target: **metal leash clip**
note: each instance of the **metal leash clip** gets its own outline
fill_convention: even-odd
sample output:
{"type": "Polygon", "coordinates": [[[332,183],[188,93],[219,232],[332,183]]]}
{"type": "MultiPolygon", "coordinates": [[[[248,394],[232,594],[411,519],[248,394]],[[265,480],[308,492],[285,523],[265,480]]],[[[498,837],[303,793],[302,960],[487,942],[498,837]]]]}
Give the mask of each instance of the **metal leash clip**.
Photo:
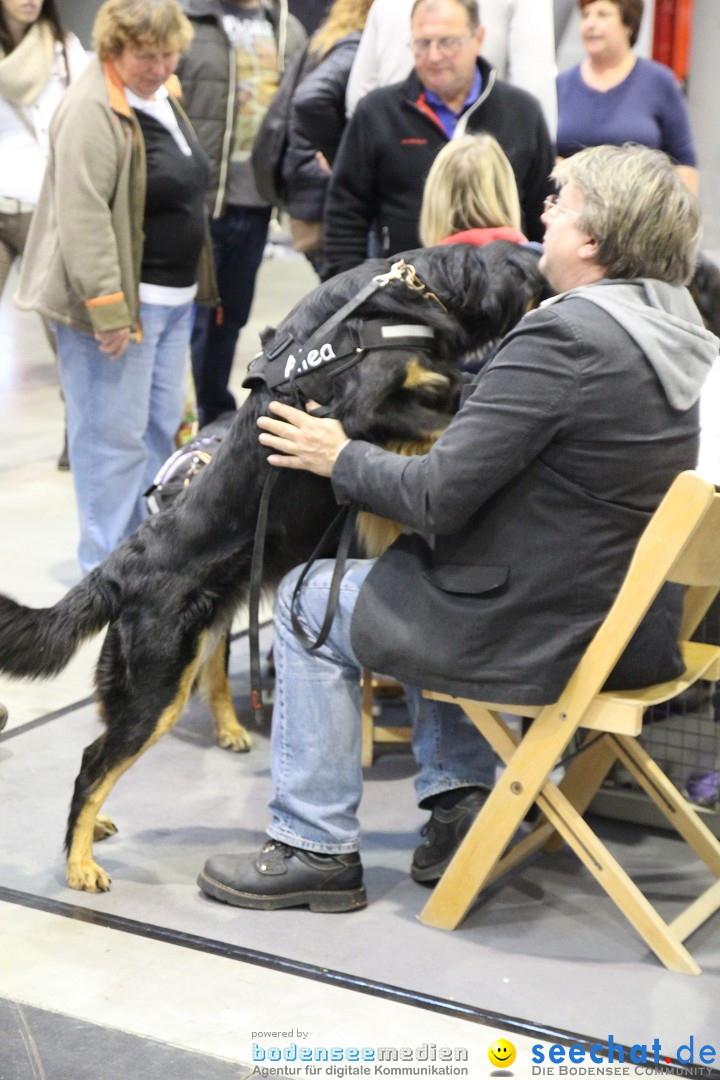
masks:
{"type": "Polygon", "coordinates": [[[419,277],[413,265],[407,263],[402,258],[392,265],[390,270],[386,274],[376,276],[373,280],[379,287],[384,287],[394,281],[401,281],[412,291],[421,293],[424,299],[433,300],[442,310],[446,315],[448,311],[446,307],[436,294],[430,291],[427,286],[419,277]]]}

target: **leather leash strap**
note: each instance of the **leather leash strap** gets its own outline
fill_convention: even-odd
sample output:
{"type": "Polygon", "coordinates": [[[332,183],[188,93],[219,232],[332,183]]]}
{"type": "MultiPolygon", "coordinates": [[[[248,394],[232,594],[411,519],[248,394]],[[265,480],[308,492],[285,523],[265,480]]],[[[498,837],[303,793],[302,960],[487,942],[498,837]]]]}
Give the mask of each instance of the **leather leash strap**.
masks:
{"type": "MultiPolygon", "coordinates": [[[[291,602],[291,618],[293,629],[304,647],[309,651],[319,648],[327,638],[335,615],[341,582],[354,534],[358,509],[357,505],[349,502],[342,506],[325,531],[306,563],[296,585],[291,602]],[[300,623],[295,610],[300,590],[313,563],[323,555],[342,522],[342,529],[338,544],[326,611],[322,626],[315,641],[307,634],[300,623]]],[[[272,468],[265,479],[259,507],[251,564],[249,602],[249,630],[251,701],[252,708],[258,710],[263,708],[259,639],[259,610],[262,587],[264,552],[271,495],[280,471],[272,468]]]]}

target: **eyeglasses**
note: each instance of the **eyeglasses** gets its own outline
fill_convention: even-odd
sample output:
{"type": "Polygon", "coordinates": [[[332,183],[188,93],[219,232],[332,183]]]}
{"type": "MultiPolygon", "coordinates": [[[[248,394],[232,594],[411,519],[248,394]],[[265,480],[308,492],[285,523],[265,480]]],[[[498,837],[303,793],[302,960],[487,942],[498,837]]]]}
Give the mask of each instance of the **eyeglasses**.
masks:
{"type": "Polygon", "coordinates": [[[423,56],[427,54],[432,46],[436,45],[439,55],[447,57],[457,52],[463,44],[470,40],[470,34],[463,37],[446,37],[438,39],[413,39],[410,43],[410,47],[415,56],[423,56]]]}
{"type": "Polygon", "coordinates": [[[548,196],[543,203],[545,213],[553,217],[559,213],[567,213],[576,216],[580,216],[580,212],[571,209],[559,203],[559,196],[557,194],[548,196]]]}

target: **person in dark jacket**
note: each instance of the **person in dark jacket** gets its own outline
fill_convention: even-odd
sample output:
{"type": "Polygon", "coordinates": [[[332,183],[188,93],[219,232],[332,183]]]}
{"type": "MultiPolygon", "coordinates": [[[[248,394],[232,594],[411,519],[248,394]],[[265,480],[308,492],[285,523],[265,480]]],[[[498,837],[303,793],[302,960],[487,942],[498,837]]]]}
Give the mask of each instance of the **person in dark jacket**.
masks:
{"type": "Polygon", "coordinates": [[[551,192],[549,176],[554,160],[553,147],[539,103],[531,94],[497,79],[495,70],[478,55],[484,41],[476,0],[420,0],[414,7],[410,31],[416,68],[404,82],[375,90],[362,99],[346,128],[335,163],[327,199],[325,241],[329,270],[335,273],[358,264],[367,256],[369,233],[373,233],[372,253],[384,256],[419,246],[418,221],[425,180],[436,154],[452,138],[465,133],[485,131],[495,136],[512,164],[520,195],[524,231],[530,240],[542,239],[541,215],[544,198],[551,192]]]}
{"type": "MultiPolygon", "coordinates": [[[[341,424],[275,402],[259,423],[271,466],[304,469],[330,478],[338,501],[350,500],[401,523],[408,529],[377,561],[350,560],[343,576],[334,623],[323,646],[307,652],[292,630],[290,611],[299,569],[282,581],[276,599],[276,701],[272,726],[273,796],[268,840],[259,854],[211,857],[198,880],[204,893],[230,904],[268,909],[304,905],[325,912],[365,906],[357,812],[362,792],[359,684],[361,664],[421,687],[490,701],[540,705],[555,701],[616,596],[641,533],[678,472],[696,466],[700,392],[720,343],[703,322],[684,284],[692,275],[700,232],[700,208],[664,154],[640,146],[590,148],[555,167],[560,195],[548,198],[541,268],[558,295],[524,317],[481,373],[455,417],[427,454],[410,458],[346,436],[341,424]]],[[[420,804],[432,808],[426,841],[415,850],[411,876],[423,882],[439,878],[458,842],[457,808],[485,760],[492,785],[493,757],[475,730],[465,736],[456,707],[423,701],[428,712],[415,740],[420,804]]],[[[615,671],[615,685],[630,687],[674,677],[683,669],[677,650],[678,605],[662,603],[643,625],[615,671]]],[[[334,562],[317,562],[300,590],[296,613],[306,633],[315,638],[323,621],[334,562]]]]}
{"type": "Polygon", "coordinates": [[[288,125],[288,143],[282,167],[286,196],[285,203],[295,249],[305,254],[322,277],[323,220],[325,200],[332,166],[345,126],[345,94],[348,77],[372,0],[335,0],[325,21],[312,37],[293,98],[288,125]]]}
{"type": "Polygon", "coordinates": [[[266,243],[271,207],[258,195],[249,158],[253,140],[275,91],[287,60],[305,44],[305,33],[299,22],[276,0],[186,0],[185,11],[195,31],[193,41],[178,67],[185,107],[212,166],[212,185],[209,197],[214,260],[220,298],[220,308],[197,309],[191,343],[192,367],[200,425],[207,425],[222,412],[234,410],[237,404],[228,387],[238,336],[249,315],[257,275],[266,243]]]}

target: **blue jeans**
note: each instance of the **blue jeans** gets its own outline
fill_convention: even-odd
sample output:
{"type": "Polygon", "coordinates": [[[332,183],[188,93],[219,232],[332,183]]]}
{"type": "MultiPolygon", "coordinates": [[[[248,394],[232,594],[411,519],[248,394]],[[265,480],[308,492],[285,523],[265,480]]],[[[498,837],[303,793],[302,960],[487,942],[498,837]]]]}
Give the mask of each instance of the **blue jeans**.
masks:
{"type": "Polygon", "coordinates": [[[239,332],[247,323],[254,293],[256,276],[261,263],[266,242],[271,209],[262,207],[227,206],[224,215],[211,222],[214,262],[219,294],[222,306],[222,318],[218,321],[218,308],[197,307],[191,342],[192,366],[200,427],[210,423],[222,412],[235,410],[236,402],[228,387],[239,332]]]}
{"type": "Polygon", "coordinates": [[[108,359],[92,335],[57,324],[56,328],[59,369],[67,413],[68,441],[80,528],[78,556],[84,574],[102,562],[124,540],[130,536],[147,514],[143,494],[174,449],[174,440],[182,415],[192,303],[176,307],[141,303],[140,316],[143,332],[141,344],[131,344],[119,360],[108,359]]]}
{"type": "MultiPolygon", "coordinates": [[[[270,806],[272,821],[267,833],[275,839],[306,850],[330,853],[355,851],[359,845],[359,824],[356,814],[362,794],[360,686],[361,667],[350,646],[350,623],[358,592],[372,566],[372,560],[349,560],[343,578],[335,617],[328,639],[313,653],[306,651],[292,630],[289,605],[301,567],[284,577],[276,595],[274,656],[276,668],[275,701],[271,733],[271,768],[275,791],[270,806]]],[[[490,747],[458,706],[424,699],[419,689],[408,688],[408,699],[414,727],[413,748],[420,771],[415,786],[419,802],[432,795],[463,786],[493,786],[496,760],[490,747]]],[[[304,629],[315,638],[323,621],[334,560],[320,560],[312,567],[301,592],[297,612],[304,629]]]]}

